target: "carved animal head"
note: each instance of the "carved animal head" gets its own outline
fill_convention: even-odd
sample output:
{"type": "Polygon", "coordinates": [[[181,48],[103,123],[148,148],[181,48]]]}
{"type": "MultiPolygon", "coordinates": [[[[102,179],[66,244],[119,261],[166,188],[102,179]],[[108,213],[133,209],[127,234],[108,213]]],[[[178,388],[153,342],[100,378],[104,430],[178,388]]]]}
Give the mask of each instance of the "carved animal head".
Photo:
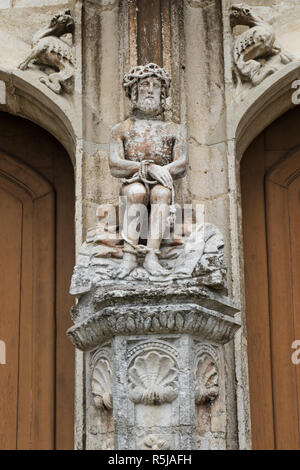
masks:
{"type": "Polygon", "coordinates": [[[231,26],[232,28],[238,25],[243,25],[248,26],[250,27],[255,25],[258,17],[256,16],[248,5],[244,4],[234,4],[231,6],[230,13],[230,20],[231,26]]]}
{"type": "Polygon", "coordinates": [[[57,13],[51,20],[50,25],[50,27],[52,31],[52,35],[59,37],[67,33],[74,33],[75,25],[74,19],[71,15],[71,11],[67,9],[67,11],[57,13]]]}

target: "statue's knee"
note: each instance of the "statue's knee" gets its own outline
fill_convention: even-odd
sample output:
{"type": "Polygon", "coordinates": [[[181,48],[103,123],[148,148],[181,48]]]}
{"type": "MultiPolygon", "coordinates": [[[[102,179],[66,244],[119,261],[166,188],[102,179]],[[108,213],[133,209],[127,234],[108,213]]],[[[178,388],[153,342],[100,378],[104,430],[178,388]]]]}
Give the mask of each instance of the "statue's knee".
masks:
{"type": "Polygon", "coordinates": [[[144,185],[140,183],[135,183],[126,187],[124,192],[124,196],[127,197],[129,203],[135,203],[137,204],[144,203],[146,198],[146,190],[144,185]]]}
{"type": "Polygon", "coordinates": [[[151,194],[151,203],[153,204],[158,203],[162,203],[169,204],[171,199],[171,191],[167,188],[161,185],[157,185],[152,189],[151,194]]]}

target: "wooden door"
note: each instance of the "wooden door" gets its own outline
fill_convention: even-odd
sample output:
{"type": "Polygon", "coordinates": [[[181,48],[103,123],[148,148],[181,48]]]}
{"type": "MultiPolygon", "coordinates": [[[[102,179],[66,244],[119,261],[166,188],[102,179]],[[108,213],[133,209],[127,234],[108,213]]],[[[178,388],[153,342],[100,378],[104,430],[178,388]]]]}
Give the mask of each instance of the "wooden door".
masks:
{"type": "Polygon", "coordinates": [[[300,150],[292,155],[279,162],[275,169],[266,175],[266,199],[269,295],[272,367],[275,440],[276,447],[280,449],[300,449],[300,369],[291,360],[293,342],[300,339],[300,150]]]}
{"type": "Polygon", "coordinates": [[[55,342],[54,305],[55,297],[54,274],[55,270],[54,243],[55,238],[54,203],[54,192],[50,185],[28,168],[0,152],[0,278],[1,324],[0,333],[6,344],[7,364],[0,369],[1,376],[0,413],[0,449],[46,449],[54,447],[54,405],[55,395],[54,390],[55,342]]]}
{"type": "Polygon", "coordinates": [[[300,366],[292,363],[292,345],[295,340],[300,340],[300,150],[294,147],[292,151],[287,151],[288,137],[292,147],[299,138],[298,133],[300,117],[298,110],[282,118],[254,142],[243,157],[241,173],[246,294],[246,314],[247,318],[252,438],[254,449],[300,449],[300,366]],[[282,128],[281,139],[287,126],[291,126],[280,144],[277,134],[280,128],[280,121],[282,128]],[[267,147],[274,145],[276,141],[276,149],[267,147]]]}
{"type": "Polygon", "coordinates": [[[73,301],[68,292],[70,279],[74,262],[74,181],[72,165],[66,151],[51,135],[28,121],[0,112],[0,340],[6,343],[6,365],[0,364],[0,449],[72,449],[74,445],[74,348],[66,336],[66,330],[71,324],[69,311],[73,301]]]}

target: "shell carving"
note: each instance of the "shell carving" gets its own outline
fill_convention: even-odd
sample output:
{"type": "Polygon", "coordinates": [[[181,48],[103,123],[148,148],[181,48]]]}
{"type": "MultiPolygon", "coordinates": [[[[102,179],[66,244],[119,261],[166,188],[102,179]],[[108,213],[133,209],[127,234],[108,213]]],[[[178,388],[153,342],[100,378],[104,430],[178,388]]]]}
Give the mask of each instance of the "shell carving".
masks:
{"type": "Polygon", "coordinates": [[[202,353],[199,357],[197,363],[196,371],[195,375],[196,377],[195,400],[196,404],[200,405],[207,404],[213,401],[218,397],[219,393],[219,375],[217,366],[215,361],[210,355],[206,353],[202,353]]]}
{"type": "Polygon", "coordinates": [[[178,396],[177,383],[178,371],[174,360],[168,356],[155,351],[152,351],[144,355],[137,357],[129,370],[129,381],[130,399],[135,403],[142,403],[146,405],[159,405],[163,403],[170,403],[178,396]]]}
{"type": "Polygon", "coordinates": [[[106,358],[103,357],[98,359],[94,367],[92,378],[92,393],[94,400],[95,406],[100,409],[112,410],[112,393],[111,374],[111,370],[109,362],[106,358]]]}

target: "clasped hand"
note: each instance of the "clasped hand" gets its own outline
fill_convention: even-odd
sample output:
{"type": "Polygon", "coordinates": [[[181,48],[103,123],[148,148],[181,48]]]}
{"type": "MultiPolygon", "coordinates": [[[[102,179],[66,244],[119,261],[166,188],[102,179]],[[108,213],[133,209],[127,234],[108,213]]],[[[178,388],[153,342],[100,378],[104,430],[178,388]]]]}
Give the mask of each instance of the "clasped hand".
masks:
{"type": "Polygon", "coordinates": [[[148,168],[148,175],[150,176],[159,183],[168,188],[171,189],[173,185],[173,180],[171,175],[167,167],[154,164],[150,164],[148,168]]]}

